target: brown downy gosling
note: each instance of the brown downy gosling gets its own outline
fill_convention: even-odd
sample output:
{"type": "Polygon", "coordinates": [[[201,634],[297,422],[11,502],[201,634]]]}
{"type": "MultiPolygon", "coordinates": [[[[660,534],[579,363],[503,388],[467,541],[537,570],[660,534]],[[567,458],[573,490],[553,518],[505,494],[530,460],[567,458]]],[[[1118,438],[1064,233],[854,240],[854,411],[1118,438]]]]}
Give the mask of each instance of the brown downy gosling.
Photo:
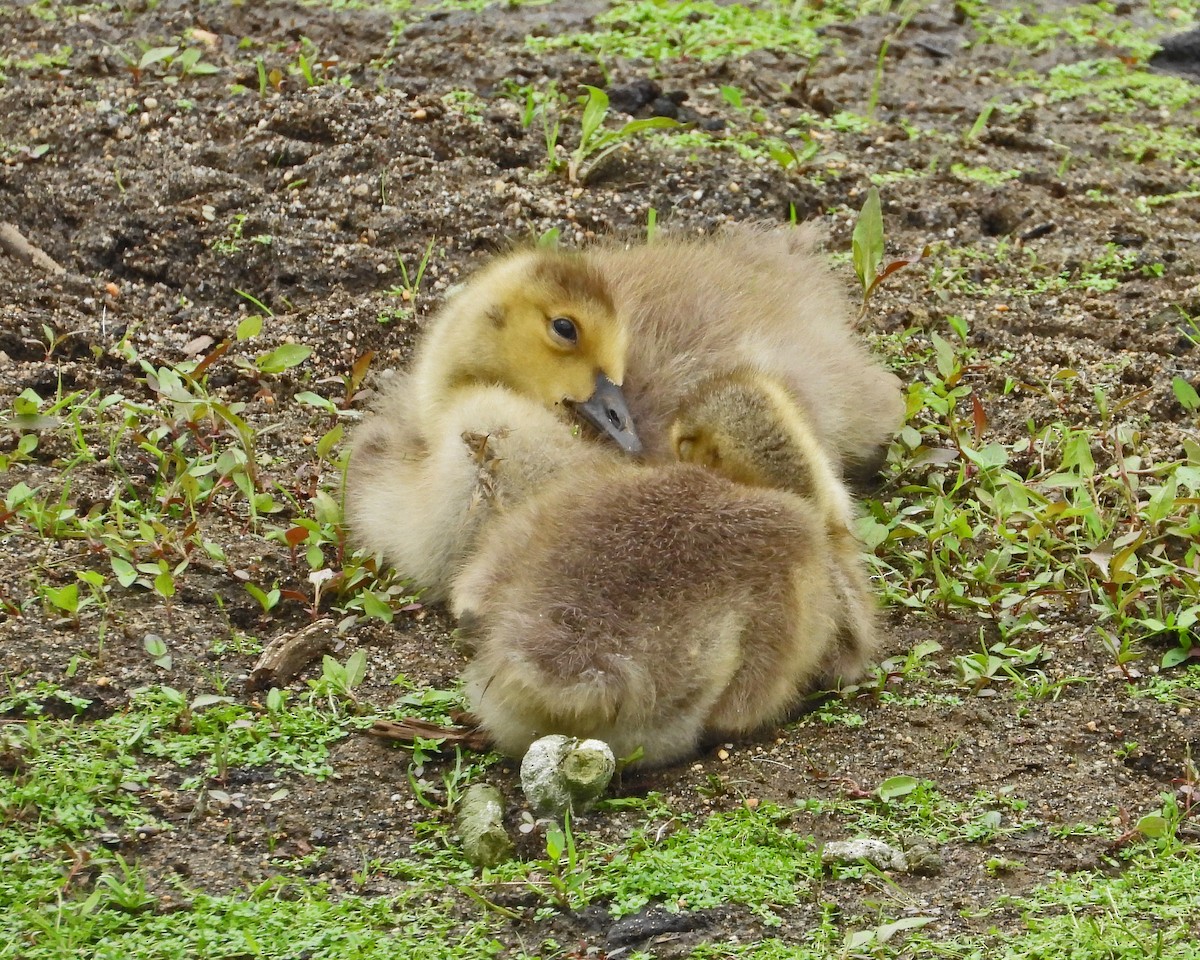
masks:
{"type": "Polygon", "coordinates": [[[900,381],[873,358],[852,325],[854,313],[842,285],[816,249],[820,234],[815,226],[769,228],[744,225],[727,227],[711,237],[690,240],[665,237],[647,245],[601,246],[585,252],[587,262],[605,279],[616,309],[629,327],[629,349],[623,386],[624,395],[650,462],[664,462],[670,455],[669,425],[679,405],[708,375],[747,365],[777,377],[807,418],[840,473],[866,483],[878,472],[892,437],[902,424],[905,406],[900,381]]]}
{"type": "MultiPolygon", "coordinates": [[[[743,463],[742,447],[720,448],[717,469],[685,463],[643,468],[626,462],[600,461],[545,485],[521,505],[496,515],[452,589],[452,606],[478,646],[464,677],[471,707],[501,751],[520,757],[532,741],[551,732],[606,740],[620,758],[641,750],[640,764],[661,765],[691,754],[704,738],[742,736],[786,717],[808,688],[858,676],[874,645],[873,602],[857,544],[846,528],[839,482],[823,450],[805,432],[788,456],[805,470],[811,495],[734,482],[726,476],[760,476],[774,460],[753,454],[743,463]]],[[[778,408],[762,403],[736,411],[727,403],[720,417],[764,433],[789,436],[797,423],[758,424],[758,418],[779,417],[778,408]]]]}
{"type": "Polygon", "coordinates": [[[494,260],[445,303],[419,347],[411,374],[396,377],[377,399],[373,413],[355,432],[346,485],[346,515],[355,543],[385,558],[401,575],[423,588],[426,599],[441,600],[494,502],[520,499],[547,468],[558,470],[591,457],[617,456],[615,447],[590,444],[575,436],[576,427],[561,405],[574,403],[591,421],[604,424],[620,446],[631,453],[640,449],[620,392],[629,333],[615,312],[603,278],[577,255],[533,249],[494,260]],[[492,467],[499,457],[528,465],[497,478],[492,467]],[[474,435],[473,445],[464,443],[463,433],[474,435]]]}

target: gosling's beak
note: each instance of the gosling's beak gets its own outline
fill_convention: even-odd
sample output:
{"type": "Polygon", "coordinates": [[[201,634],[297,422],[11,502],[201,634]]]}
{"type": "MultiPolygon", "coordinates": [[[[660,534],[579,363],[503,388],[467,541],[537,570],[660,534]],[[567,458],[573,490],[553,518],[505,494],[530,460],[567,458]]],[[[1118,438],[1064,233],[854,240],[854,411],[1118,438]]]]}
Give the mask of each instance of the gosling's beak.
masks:
{"type": "Polygon", "coordinates": [[[609,436],[628,454],[640,454],[643,449],[621,389],[601,372],[597,375],[594,392],[588,400],[582,403],[575,403],[574,407],[581,417],[601,432],[609,436]]]}

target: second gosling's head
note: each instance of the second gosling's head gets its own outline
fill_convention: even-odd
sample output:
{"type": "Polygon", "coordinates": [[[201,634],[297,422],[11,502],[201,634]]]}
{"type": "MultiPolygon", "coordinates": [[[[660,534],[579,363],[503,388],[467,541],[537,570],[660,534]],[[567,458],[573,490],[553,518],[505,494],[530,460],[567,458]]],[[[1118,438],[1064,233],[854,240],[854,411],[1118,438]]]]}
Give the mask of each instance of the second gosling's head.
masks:
{"type": "Polygon", "coordinates": [[[805,496],[818,496],[823,487],[829,487],[831,474],[825,454],[794,399],[776,378],[751,368],[740,368],[705,380],[682,402],[671,427],[671,442],[677,459],[714,469],[740,484],[787,489],[805,496]]]}
{"type": "Polygon", "coordinates": [[[580,255],[548,250],[532,250],[499,259],[473,278],[451,305],[443,322],[449,326],[438,348],[452,354],[444,359],[443,375],[452,384],[478,382],[499,384],[551,407],[564,402],[631,453],[641,450],[620,386],[624,378],[629,334],[613,303],[609,288],[600,272],[580,255]]]}

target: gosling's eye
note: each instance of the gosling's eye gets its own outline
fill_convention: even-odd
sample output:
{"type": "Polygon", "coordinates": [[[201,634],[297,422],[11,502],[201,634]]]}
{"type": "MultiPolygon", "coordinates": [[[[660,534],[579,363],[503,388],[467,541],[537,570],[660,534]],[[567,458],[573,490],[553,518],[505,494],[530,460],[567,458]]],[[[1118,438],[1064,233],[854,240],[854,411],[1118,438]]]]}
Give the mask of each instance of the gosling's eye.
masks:
{"type": "Polygon", "coordinates": [[[569,344],[576,344],[578,337],[578,333],[574,321],[567,317],[562,316],[551,319],[551,328],[556,337],[569,344]]]}

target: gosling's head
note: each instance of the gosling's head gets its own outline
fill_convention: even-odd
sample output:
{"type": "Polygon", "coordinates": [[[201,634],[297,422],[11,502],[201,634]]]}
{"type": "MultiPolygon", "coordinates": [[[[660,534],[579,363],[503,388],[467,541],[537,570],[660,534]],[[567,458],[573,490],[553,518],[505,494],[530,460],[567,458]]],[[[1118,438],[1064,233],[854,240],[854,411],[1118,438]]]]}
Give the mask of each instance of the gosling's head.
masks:
{"type": "Polygon", "coordinates": [[[747,485],[787,489],[805,496],[815,496],[827,482],[826,456],[794,401],[777,379],[746,367],[707,379],[682,402],[671,427],[670,438],[677,459],[716,470],[734,481],[747,485]]]}
{"type": "Polygon", "coordinates": [[[489,383],[501,385],[550,407],[563,403],[572,406],[582,417],[629,452],[640,452],[641,446],[620,387],[624,378],[629,332],[615,308],[602,274],[577,254],[537,249],[499,259],[477,275],[449,306],[441,325],[441,335],[428,349],[441,355],[439,376],[448,384],[489,383]]]}

